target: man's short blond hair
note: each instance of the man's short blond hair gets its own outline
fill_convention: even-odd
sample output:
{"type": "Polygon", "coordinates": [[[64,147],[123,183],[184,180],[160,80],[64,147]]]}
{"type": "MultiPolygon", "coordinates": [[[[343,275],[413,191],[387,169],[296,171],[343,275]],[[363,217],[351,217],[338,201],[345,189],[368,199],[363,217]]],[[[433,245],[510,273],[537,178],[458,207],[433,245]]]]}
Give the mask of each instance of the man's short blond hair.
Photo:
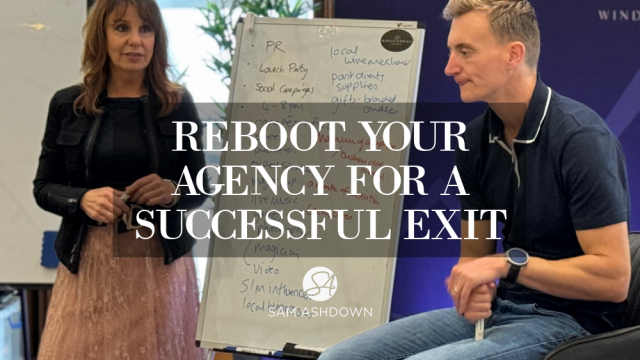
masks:
{"type": "Polygon", "coordinates": [[[488,15],[490,24],[495,36],[500,42],[521,41],[525,46],[526,50],[525,63],[534,69],[536,69],[540,51],[540,37],[538,25],[534,9],[527,0],[450,0],[443,11],[443,17],[449,21],[471,11],[476,10],[486,11],[488,15]]]}

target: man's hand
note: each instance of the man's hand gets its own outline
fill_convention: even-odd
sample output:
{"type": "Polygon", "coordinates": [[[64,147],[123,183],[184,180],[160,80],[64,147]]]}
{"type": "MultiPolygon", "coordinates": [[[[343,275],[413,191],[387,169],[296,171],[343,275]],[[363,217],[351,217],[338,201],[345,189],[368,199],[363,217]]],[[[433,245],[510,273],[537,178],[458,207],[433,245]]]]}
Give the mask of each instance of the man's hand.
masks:
{"type": "MultiPolygon", "coordinates": [[[[466,311],[462,314],[469,323],[473,324],[478,320],[485,319],[491,316],[492,312],[491,309],[491,304],[496,295],[497,291],[496,285],[493,281],[489,283],[481,285],[472,291],[469,298],[466,311]]],[[[445,280],[446,287],[449,287],[450,277],[445,280]]],[[[456,306],[459,314],[461,313],[456,306]]]]}
{"type": "Polygon", "coordinates": [[[131,185],[125,188],[125,192],[130,196],[130,203],[145,204],[151,206],[160,204],[165,205],[171,203],[173,200],[175,188],[172,184],[164,180],[158,175],[154,173],[141,178],[137,180],[131,185]]]}
{"type": "Polygon", "coordinates": [[[501,278],[506,277],[508,270],[508,265],[504,260],[504,254],[496,254],[496,256],[488,256],[461,263],[453,267],[450,277],[446,280],[448,291],[452,298],[459,314],[466,314],[470,300],[471,295],[474,290],[482,285],[486,285],[492,283],[501,278]]]}
{"type": "Polygon", "coordinates": [[[464,317],[469,323],[474,324],[476,321],[490,317],[492,313],[491,308],[491,304],[497,292],[495,283],[491,282],[491,283],[481,285],[472,291],[467,304],[466,310],[463,315],[464,317]]]}

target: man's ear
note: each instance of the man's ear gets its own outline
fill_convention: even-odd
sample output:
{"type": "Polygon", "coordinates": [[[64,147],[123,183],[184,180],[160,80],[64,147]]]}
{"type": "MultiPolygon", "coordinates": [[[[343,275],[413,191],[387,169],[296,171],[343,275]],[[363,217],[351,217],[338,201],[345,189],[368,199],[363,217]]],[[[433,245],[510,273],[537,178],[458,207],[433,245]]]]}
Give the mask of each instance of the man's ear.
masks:
{"type": "Polygon", "coordinates": [[[508,69],[511,70],[515,69],[521,62],[524,62],[526,53],[526,47],[521,41],[515,41],[508,44],[509,56],[508,65],[508,69]]]}

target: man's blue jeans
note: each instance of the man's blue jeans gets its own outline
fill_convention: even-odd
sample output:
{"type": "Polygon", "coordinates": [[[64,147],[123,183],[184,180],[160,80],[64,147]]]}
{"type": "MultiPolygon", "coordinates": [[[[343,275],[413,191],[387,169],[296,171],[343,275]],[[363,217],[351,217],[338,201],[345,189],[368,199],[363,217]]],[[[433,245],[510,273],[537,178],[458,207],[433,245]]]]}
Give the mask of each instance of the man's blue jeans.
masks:
{"type": "Polygon", "coordinates": [[[515,359],[520,360],[540,360],[549,352],[563,343],[589,334],[570,316],[563,313],[545,310],[534,304],[516,304],[496,297],[492,307],[492,314],[485,322],[485,336],[483,341],[475,341],[475,325],[469,323],[452,308],[430,311],[394,321],[346,340],[328,349],[320,356],[319,360],[395,360],[399,359],[418,360],[446,360],[450,359],[461,360],[486,359],[499,360],[515,359]]]}

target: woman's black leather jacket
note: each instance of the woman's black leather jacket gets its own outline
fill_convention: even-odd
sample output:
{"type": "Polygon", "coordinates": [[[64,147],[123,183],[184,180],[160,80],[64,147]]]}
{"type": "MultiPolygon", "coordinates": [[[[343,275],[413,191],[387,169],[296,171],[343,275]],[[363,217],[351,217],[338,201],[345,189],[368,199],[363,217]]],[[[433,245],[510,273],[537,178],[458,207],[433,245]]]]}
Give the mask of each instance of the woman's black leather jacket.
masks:
{"type": "MultiPolygon", "coordinates": [[[[75,85],[58,91],[51,100],[38,168],[33,191],[37,203],[43,209],[62,216],[62,221],[55,243],[55,249],[62,264],[73,273],[77,273],[82,247],[90,219],[79,206],[82,195],[92,188],[91,156],[102,115],[93,116],[83,112],[77,117],[73,111],[73,102],[81,94],[81,86],[75,85]]],[[[176,140],[176,131],[174,121],[189,121],[198,123],[198,149],[202,149],[202,125],[191,96],[185,88],[182,100],[172,113],[164,117],[157,117],[161,106],[152,91],[149,96],[142,96],[147,138],[151,157],[151,170],[162,178],[178,182],[185,166],[189,168],[189,173],[194,181],[197,173],[205,166],[204,153],[189,150],[180,152],[174,151],[176,140]]],[[[182,230],[182,236],[174,240],[166,239],[160,235],[164,253],[164,263],[168,265],[192,249],[195,240],[182,230]]],[[[180,199],[167,215],[167,227],[176,229],[182,226],[181,212],[173,210],[191,209],[197,207],[206,200],[207,194],[188,195],[183,192],[180,199]]],[[[102,107],[106,94],[106,90],[100,97],[98,106],[102,107]]],[[[205,176],[204,190],[209,193],[208,182],[205,176]]]]}

